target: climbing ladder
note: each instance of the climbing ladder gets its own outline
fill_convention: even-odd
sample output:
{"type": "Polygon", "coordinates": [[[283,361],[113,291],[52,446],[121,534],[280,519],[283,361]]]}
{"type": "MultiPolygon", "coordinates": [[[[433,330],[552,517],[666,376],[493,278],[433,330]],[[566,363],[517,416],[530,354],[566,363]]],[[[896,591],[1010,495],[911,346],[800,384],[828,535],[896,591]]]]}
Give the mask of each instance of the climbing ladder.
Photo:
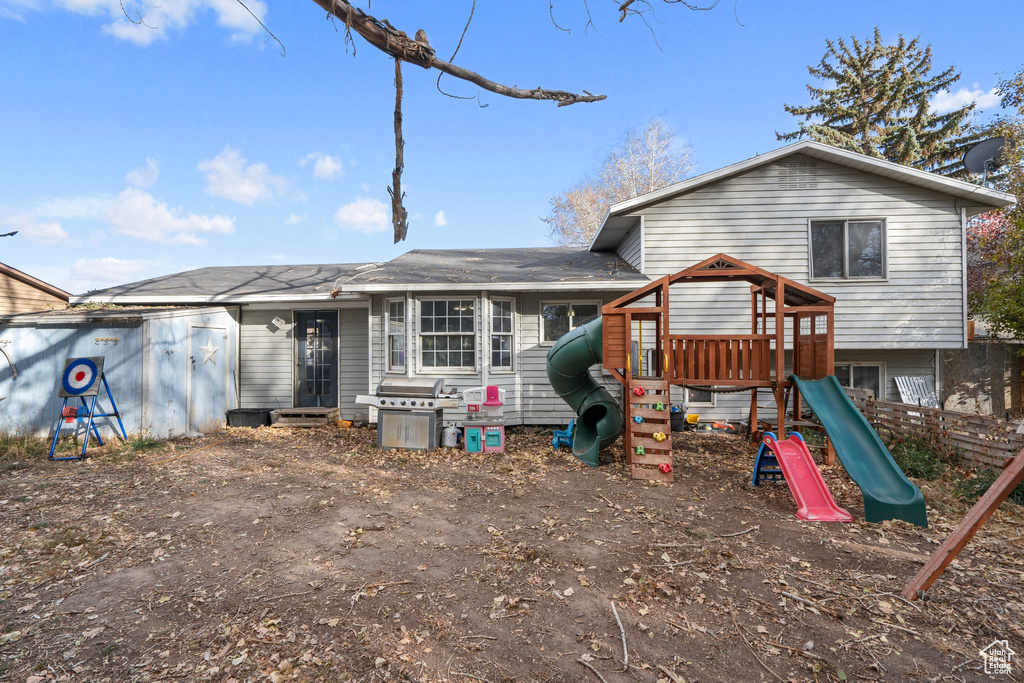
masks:
{"type": "Polygon", "coordinates": [[[625,445],[627,456],[627,463],[630,467],[633,478],[666,481],[673,481],[672,465],[669,386],[663,378],[640,378],[630,380],[624,402],[626,423],[625,445]]]}

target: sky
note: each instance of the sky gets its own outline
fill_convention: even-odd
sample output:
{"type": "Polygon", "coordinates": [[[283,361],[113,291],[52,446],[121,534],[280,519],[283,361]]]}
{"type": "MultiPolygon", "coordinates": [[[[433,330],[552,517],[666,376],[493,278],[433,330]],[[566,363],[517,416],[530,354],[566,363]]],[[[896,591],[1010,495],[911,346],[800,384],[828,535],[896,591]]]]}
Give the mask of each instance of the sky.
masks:
{"type": "MultiPolygon", "coordinates": [[[[445,75],[440,87],[465,99],[444,96],[436,87],[438,72],[404,64],[405,203],[410,223],[408,240],[394,245],[388,192],[394,160],[394,62],[353,33],[353,40],[313,2],[206,0],[125,1],[113,0],[0,0],[0,233],[19,230],[16,236],[0,238],[0,261],[75,293],[205,266],[379,262],[418,248],[503,248],[551,246],[545,222],[550,198],[598,168],[608,151],[652,116],[662,116],[693,154],[696,175],[784,146],[774,135],[797,127],[783,104],[809,104],[807,66],[820,62],[828,39],[870,37],[876,25],[888,43],[902,34],[932,45],[934,69],[955,65],[963,77],[935,107],[977,100],[982,120],[996,111],[995,83],[1024,66],[1018,31],[1024,23],[1024,2],[993,0],[982,5],[940,0],[834,2],[725,0],[707,12],[652,0],[653,13],[619,22],[616,1],[478,2],[454,62],[502,84],[606,94],[605,101],[558,107],[552,103],[504,98],[445,75]]],[[[450,59],[473,8],[473,0],[376,1],[356,5],[411,35],[423,28],[440,58],[450,59]]]]}

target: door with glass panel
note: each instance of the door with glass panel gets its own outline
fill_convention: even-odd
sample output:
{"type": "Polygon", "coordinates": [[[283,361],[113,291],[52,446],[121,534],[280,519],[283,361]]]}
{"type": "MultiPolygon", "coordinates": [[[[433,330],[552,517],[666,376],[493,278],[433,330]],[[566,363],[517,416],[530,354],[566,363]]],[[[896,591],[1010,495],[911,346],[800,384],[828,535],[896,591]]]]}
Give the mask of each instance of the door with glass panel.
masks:
{"type": "Polygon", "coordinates": [[[338,315],[336,311],[296,311],[295,316],[294,340],[296,361],[295,374],[295,407],[336,407],[338,403],[338,315]]]}

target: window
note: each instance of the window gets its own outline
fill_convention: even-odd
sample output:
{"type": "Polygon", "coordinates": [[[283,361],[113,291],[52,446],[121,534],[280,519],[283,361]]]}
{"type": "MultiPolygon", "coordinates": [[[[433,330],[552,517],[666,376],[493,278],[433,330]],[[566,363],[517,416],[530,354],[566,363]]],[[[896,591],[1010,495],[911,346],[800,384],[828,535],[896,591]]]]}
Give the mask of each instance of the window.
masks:
{"type": "Polygon", "coordinates": [[[571,330],[595,319],[600,316],[600,306],[596,303],[543,303],[542,310],[543,342],[554,342],[571,330]]]}
{"type": "Polygon", "coordinates": [[[406,363],[406,336],[405,313],[405,299],[387,299],[386,303],[387,309],[387,354],[389,371],[404,371],[406,363]]]}
{"type": "Polygon", "coordinates": [[[882,386],[883,374],[881,365],[864,365],[853,363],[835,363],[834,368],[834,373],[840,384],[847,387],[870,390],[876,398],[884,399],[882,392],[882,386]]]}
{"type": "Polygon", "coordinates": [[[810,221],[811,260],[811,278],[818,279],[882,278],[885,274],[884,251],[884,222],[880,220],[830,220],[826,221],[810,221]]]}
{"type": "Polygon", "coordinates": [[[692,388],[686,388],[686,401],[688,406],[699,405],[715,405],[715,393],[711,391],[707,390],[692,388]]]}
{"type": "Polygon", "coordinates": [[[514,321],[512,300],[491,300],[491,368],[497,370],[513,370],[513,325],[514,321]]]}
{"type": "Polygon", "coordinates": [[[425,300],[420,302],[420,332],[421,366],[425,368],[464,368],[471,369],[476,367],[475,346],[475,299],[463,299],[461,300],[425,300]]]}

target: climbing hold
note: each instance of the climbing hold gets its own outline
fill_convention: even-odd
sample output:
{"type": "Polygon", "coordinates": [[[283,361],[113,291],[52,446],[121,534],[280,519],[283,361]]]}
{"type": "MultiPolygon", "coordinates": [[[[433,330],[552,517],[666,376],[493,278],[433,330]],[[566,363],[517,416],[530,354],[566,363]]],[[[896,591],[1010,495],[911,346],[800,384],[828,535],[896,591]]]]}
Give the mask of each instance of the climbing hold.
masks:
{"type": "Polygon", "coordinates": [[[661,411],[665,410],[665,404],[661,402],[659,402],[655,404],[654,408],[659,411],[661,411]]]}
{"type": "Polygon", "coordinates": [[[635,416],[633,419],[635,423],[639,424],[644,422],[643,417],[641,416],[635,416]]]}
{"type": "Polygon", "coordinates": [[[667,463],[659,464],[659,470],[663,473],[667,474],[672,472],[672,465],[667,463]]]}
{"type": "Polygon", "coordinates": [[[639,397],[644,396],[646,392],[645,392],[644,388],[640,387],[637,387],[632,390],[632,392],[634,395],[639,397]]]}
{"type": "Polygon", "coordinates": [[[664,440],[668,437],[662,432],[657,432],[652,435],[655,440],[659,442],[664,440]]]}
{"type": "Polygon", "coordinates": [[[645,454],[645,450],[644,446],[637,446],[635,450],[636,454],[639,455],[643,455],[645,454]]]}

